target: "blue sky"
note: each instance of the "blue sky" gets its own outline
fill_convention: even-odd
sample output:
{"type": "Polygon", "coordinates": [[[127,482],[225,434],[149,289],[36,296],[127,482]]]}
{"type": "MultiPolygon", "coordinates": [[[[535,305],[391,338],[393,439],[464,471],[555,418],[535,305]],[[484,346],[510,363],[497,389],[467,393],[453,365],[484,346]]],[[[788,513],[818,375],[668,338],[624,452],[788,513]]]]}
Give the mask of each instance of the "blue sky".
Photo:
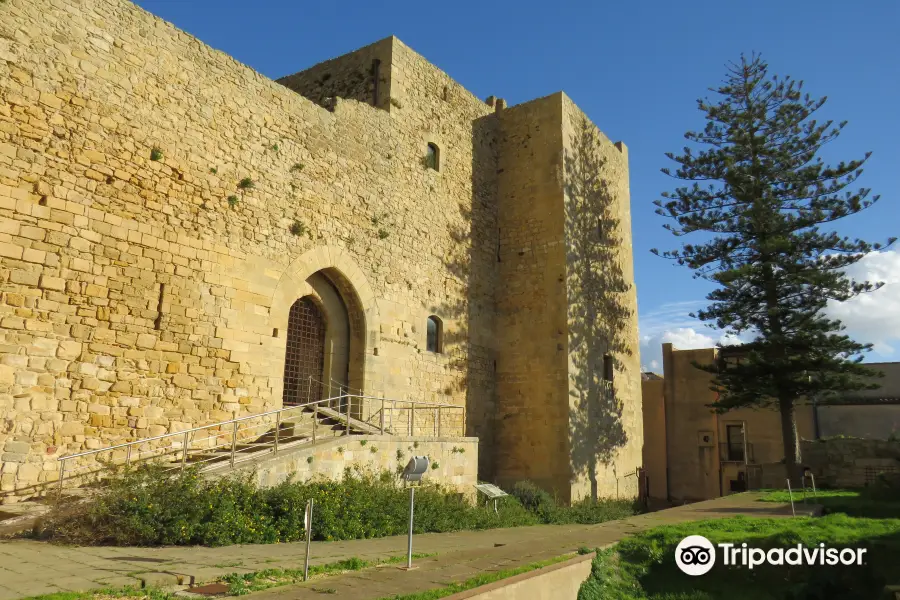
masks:
{"type": "MultiPolygon", "coordinates": [[[[638,287],[643,365],[658,370],[659,343],[670,340],[678,347],[700,347],[720,337],[686,315],[702,305],[708,286],[691,278],[691,272],[652,255],[649,248],[671,249],[681,242],[662,229],[664,218],[654,215],[652,201],[676,184],[658,171],[669,163],[663,153],[681,151],[684,131],[704,126],[695,101],[722,80],[728,60],[737,60],[742,52],[761,51],[774,72],[804,80],[808,93],[829,98],[821,117],[850,121],[843,135],[821,154],[827,160],[850,160],[872,150],[873,155],[860,182],[883,199],[863,214],[838,224],[841,232],[875,241],[900,233],[900,108],[900,3],[895,0],[814,1],[757,0],[751,3],[713,1],[673,2],[499,2],[429,1],[380,3],[345,0],[341,2],[269,0],[253,3],[230,0],[140,0],[137,4],[270,77],[277,78],[393,34],[480,97],[499,96],[512,105],[563,89],[611,139],[624,141],[629,146],[636,281],[638,287]]],[[[885,280],[890,284],[871,296],[834,309],[857,339],[877,344],[867,360],[900,360],[900,251],[868,258],[853,274],[885,280]]]]}

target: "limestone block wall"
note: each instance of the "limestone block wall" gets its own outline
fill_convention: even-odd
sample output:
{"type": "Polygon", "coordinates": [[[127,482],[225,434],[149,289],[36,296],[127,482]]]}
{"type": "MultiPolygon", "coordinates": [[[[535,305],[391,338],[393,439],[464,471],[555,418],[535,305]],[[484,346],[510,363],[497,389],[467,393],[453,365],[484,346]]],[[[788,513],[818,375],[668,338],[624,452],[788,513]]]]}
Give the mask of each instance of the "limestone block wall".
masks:
{"type": "Polygon", "coordinates": [[[305,279],[320,271],[332,279],[348,306],[361,366],[353,384],[374,395],[491,407],[494,398],[492,314],[496,216],[493,199],[495,168],[490,127],[479,123],[492,109],[391,37],[391,91],[401,102],[388,112],[354,100],[338,100],[331,111],[266,78],[124,0],[8,0],[0,5],[0,445],[3,463],[0,487],[7,501],[55,477],[61,455],[279,407],[287,315],[293,301],[312,291],[305,279]],[[442,355],[425,351],[425,319],[432,313],[443,319],[446,344],[442,355]],[[427,170],[420,161],[430,140],[441,146],[441,171],[427,170]]]}
{"type": "Polygon", "coordinates": [[[667,499],[668,489],[667,474],[666,435],[666,421],[664,387],[664,379],[642,381],[643,442],[642,455],[642,466],[646,470],[649,481],[649,494],[651,498],[662,499],[667,499]]]}
{"type": "Polygon", "coordinates": [[[508,108],[499,113],[501,127],[498,184],[500,241],[498,251],[501,284],[497,301],[497,328],[500,347],[497,369],[497,394],[498,398],[496,468],[498,482],[508,485],[523,479],[529,479],[567,499],[569,484],[567,358],[567,301],[565,291],[566,257],[565,253],[562,176],[563,171],[561,94],[557,94],[508,108]]]}
{"type": "Polygon", "coordinates": [[[336,438],[324,444],[287,453],[281,457],[264,459],[256,463],[251,462],[241,466],[240,470],[253,471],[260,485],[266,487],[274,486],[291,477],[298,481],[321,477],[329,479],[340,479],[347,468],[378,472],[400,473],[413,456],[427,456],[432,464],[423,479],[427,482],[443,484],[454,489],[472,499],[477,495],[474,486],[478,481],[478,440],[474,438],[455,438],[396,437],[372,435],[336,438]]]}
{"type": "Polygon", "coordinates": [[[859,488],[874,483],[878,473],[882,473],[896,480],[900,475],[900,442],[895,441],[868,439],[837,438],[827,440],[807,441],[801,442],[801,452],[804,465],[811,469],[819,486],[835,488],[859,488]]]}
{"type": "Polygon", "coordinates": [[[561,98],[564,175],[564,214],[566,269],[569,428],[568,441],[574,478],[571,491],[572,499],[603,496],[638,497],[637,469],[642,465],[643,432],[641,402],[641,379],[636,288],[634,281],[630,195],[627,149],[622,142],[613,144],[564,93],[561,98]]]}
{"type": "Polygon", "coordinates": [[[637,495],[636,469],[641,465],[642,432],[636,302],[633,278],[627,160],[624,145],[612,145],[565,95],[560,93],[500,111],[500,148],[498,168],[500,287],[498,291],[497,318],[500,347],[498,363],[497,476],[504,484],[529,478],[569,501],[586,497],[629,497],[637,495]],[[615,366],[614,393],[603,382],[605,354],[615,366]],[[592,189],[598,173],[609,189],[603,199],[592,189]],[[608,237],[598,240],[599,219],[610,229],[608,237]],[[579,142],[582,125],[592,137],[588,143],[579,142]]]}

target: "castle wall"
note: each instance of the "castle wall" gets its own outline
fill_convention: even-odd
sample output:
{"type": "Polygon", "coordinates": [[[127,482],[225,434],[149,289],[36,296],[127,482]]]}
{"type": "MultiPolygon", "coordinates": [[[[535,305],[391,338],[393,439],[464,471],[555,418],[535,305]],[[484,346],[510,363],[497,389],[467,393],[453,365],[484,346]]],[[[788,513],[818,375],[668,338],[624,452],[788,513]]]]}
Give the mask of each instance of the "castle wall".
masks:
{"type": "Polygon", "coordinates": [[[500,244],[498,251],[500,278],[497,301],[497,326],[499,349],[497,368],[497,427],[496,474],[500,484],[508,484],[527,478],[567,499],[569,485],[567,383],[567,312],[565,288],[566,256],[563,242],[564,226],[562,177],[563,141],[561,93],[508,108],[499,113],[501,127],[498,178],[500,244]]]}
{"type": "Polygon", "coordinates": [[[277,82],[304,96],[319,105],[329,109],[333,107],[337,98],[351,99],[386,110],[390,110],[391,63],[394,38],[386,38],[355,51],[321,63],[300,72],[278,79],[277,82]]]}
{"type": "Polygon", "coordinates": [[[481,435],[492,412],[495,347],[492,324],[496,218],[493,201],[495,165],[487,107],[395,39],[391,39],[391,94],[400,100],[389,112],[352,100],[337,101],[332,112],[266,78],[133,5],[122,0],[8,0],[0,5],[0,390],[0,492],[23,491],[56,478],[58,456],[279,407],[288,307],[299,297],[312,291],[305,278],[326,268],[347,302],[363,367],[355,381],[368,393],[481,407],[470,416],[470,435],[481,435]],[[425,320],[430,313],[444,320],[445,353],[425,351],[425,320]],[[429,140],[441,146],[441,172],[430,171],[420,163],[429,140]],[[301,225],[302,235],[290,233],[294,222],[301,225]],[[247,177],[253,188],[238,186],[247,177]]]}
{"type": "Polygon", "coordinates": [[[643,432],[641,404],[641,379],[636,288],[634,282],[629,178],[627,149],[621,142],[613,144],[566,95],[562,95],[562,122],[564,153],[565,229],[568,369],[569,451],[572,473],[571,498],[598,497],[632,498],[638,495],[637,469],[642,465],[643,432]],[[604,381],[604,357],[611,361],[612,379],[604,381]]]}
{"type": "Polygon", "coordinates": [[[636,469],[641,465],[642,426],[636,302],[633,276],[627,159],[624,146],[611,144],[566,96],[560,93],[500,111],[499,193],[500,279],[497,304],[498,357],[497,476],[503,484],[529,478],[569,502],[585,497],[633,497],[637,495],[636,469]],[[610,354],[615,364],[614,393],[603,380],[603,355],[610,354]],[[605,244],[597,238],[598,218],[607,221],[610,232],[605,244]],[[598,173],[609,189],[601,199],[592,186],[598,173]],[[593,137],[585,146],[577,139],[583,123],[593,137]]]}

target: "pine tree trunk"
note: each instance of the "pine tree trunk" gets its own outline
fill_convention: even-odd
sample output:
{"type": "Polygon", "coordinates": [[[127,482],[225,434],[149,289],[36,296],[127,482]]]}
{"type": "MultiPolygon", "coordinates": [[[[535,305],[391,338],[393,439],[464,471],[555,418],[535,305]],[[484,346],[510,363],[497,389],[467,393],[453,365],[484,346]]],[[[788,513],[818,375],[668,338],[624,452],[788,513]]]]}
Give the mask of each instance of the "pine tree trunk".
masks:
{"type": "Polygon", "coordinates": [[[801,484],[802,473],[801,466],[801,457],[795,417],[794,404],[794,398],[779,399],[779,405],[781,416],[782,433],[785,458],[785,464],[787,476],[790,480],[792,486],[801,484]]]}

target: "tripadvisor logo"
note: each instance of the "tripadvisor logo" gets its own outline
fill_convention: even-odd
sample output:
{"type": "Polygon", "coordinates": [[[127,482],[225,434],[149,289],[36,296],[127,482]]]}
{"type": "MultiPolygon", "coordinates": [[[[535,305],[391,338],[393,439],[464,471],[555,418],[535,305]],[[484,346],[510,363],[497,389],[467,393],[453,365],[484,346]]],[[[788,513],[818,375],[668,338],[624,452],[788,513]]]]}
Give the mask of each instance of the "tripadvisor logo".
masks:
{"type": "Polygon", "coordinates": [[[692,576],[702,575],[710,571],[716,562],[717,550],[721,557],[723,565],[752,568],[762,565],[816,565],[829,566],[844,565],[864,565],[863,557],[868,549],[862,548],[828,548],[824,543],[811,547],[807,547],[801,544],[788,548],[775,548],[767,549],[748,547],[748,544],[720,543],[715,546],[705,537],[695,535],[684,538],[676,547],[675,556],[676,564],[682,572],[692,576]]]}

